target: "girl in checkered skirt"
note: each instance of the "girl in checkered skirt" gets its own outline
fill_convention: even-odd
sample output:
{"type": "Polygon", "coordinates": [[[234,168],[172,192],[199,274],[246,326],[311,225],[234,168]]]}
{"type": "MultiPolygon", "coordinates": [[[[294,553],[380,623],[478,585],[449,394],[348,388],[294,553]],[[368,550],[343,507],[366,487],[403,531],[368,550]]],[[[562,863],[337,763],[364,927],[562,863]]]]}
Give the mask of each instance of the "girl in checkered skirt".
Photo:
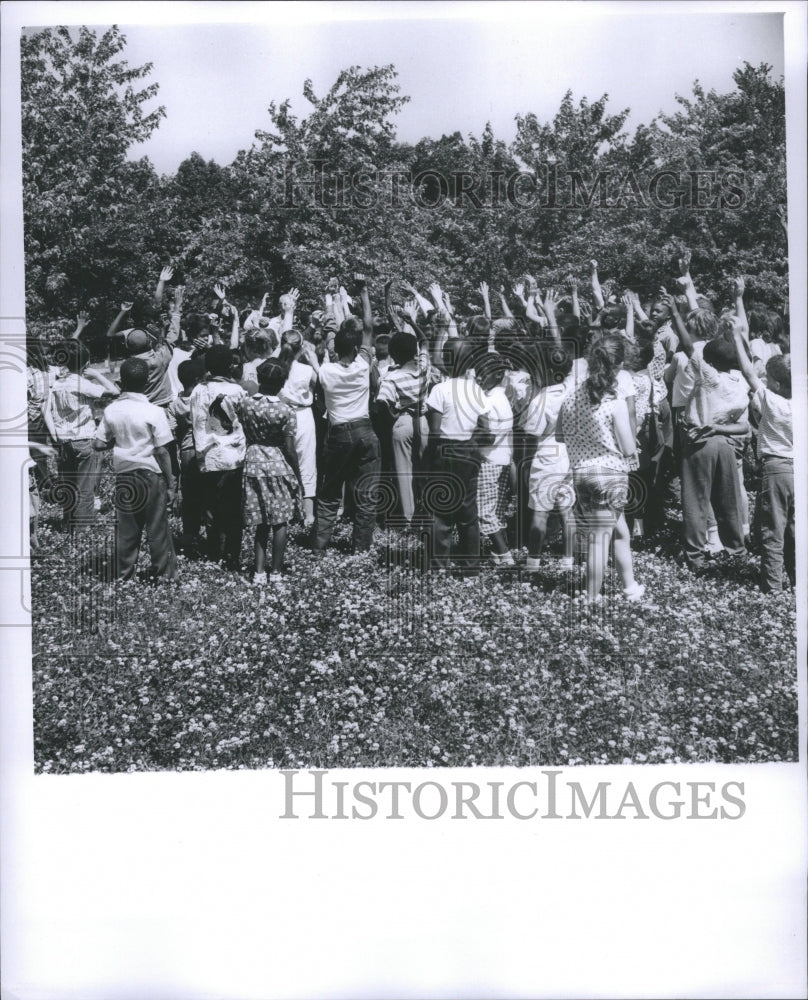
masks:
{"type": "Polygon", "coordinates": [[[476,369],[476,377],[490,406],[488,410],[490,443],[480,444],[479,451],[481,462],[478,477],[478,493],[477,498],[480,534],[489,538],[492,558],[497,568],[513,567],[515,562],[507,540],[505,515],[511,499],[510,468],[513,451],[513,411],[502,383],[506,373],[505,360],[498,354],[488,353],[479,360],[476,369]]]}

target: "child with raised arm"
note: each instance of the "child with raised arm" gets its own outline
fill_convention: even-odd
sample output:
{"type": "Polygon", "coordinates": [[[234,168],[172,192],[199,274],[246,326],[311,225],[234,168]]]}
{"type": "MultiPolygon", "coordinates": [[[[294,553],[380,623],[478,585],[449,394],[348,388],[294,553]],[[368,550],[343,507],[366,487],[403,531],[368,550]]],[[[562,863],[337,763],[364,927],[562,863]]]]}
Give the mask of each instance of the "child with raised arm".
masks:
{"type": "Polygon", "coordinates": [[[296,414],[293,408],[281,400],[279,395],[286,382],[288,369],[279,360],[269,359],[257,368],[259,391],[250,396],[219,395],[210,408],[225,426],[236,418],[240,420],[246,438],[246,451],[243,470],[243,526],[255,528],[254,552],[255,558],[254,584],[280,584],[289,523],[299,511],[299,500],[302,492],[296,446],[296,414]],[[267,551],[270,529],[272,533],[271,573],[267,579],[266,571],[267,551]]]}
{"type": "Polygon", "coordinates": [[[624,512],[627,500],[629,460],[636,454],[636,443],[625,398],[618,391],[618,377],[624,358],[624,339],[618,336],[605,336],[590,346],[586,378],[563,402],[556,438],[566,444],[569,454],[577,503],[576,524],[578,530],[584,532],[587,540],[586,595],[590,603],[599,600],[611,541],[614,534],[614,556],[623,595],[633,602],[642,598],[645,588],[635,581],[630,544],[630,535],[624,512]]]}
{"type": "Polygon", "coordinates": [[[766,383],[756,374],[753,362],[748,359],[742,319],[733,320],[733,335],[741,371],[752,391],[752,407],[759,416],[757,451],[763,470],[761,489],[759,495],[762,548],[760,586],[764,592],[780,592],[783,588],[783,565],[793,587],[795,580],[795,516],[790,355],[773,354],[765,364],[766,383]]]}
{"type": "Polygon", "coordinates": [[[147,535],[154,574],[170,580],[176,576],[177,566],[168,517],[168,502],[174,488],[170,459],[166,447],[173,439],[164,410],[149,402],[145,394],[149,376],[149,366],[143,359],[130,358],[121,363],[120,378],[122,392],[119,398],[108,405],[96,432],[93,446],[97,451],[113,448],[113,465],[116,475],[116,576],[125,581],[135,575],[144,528],[147,535]]]}

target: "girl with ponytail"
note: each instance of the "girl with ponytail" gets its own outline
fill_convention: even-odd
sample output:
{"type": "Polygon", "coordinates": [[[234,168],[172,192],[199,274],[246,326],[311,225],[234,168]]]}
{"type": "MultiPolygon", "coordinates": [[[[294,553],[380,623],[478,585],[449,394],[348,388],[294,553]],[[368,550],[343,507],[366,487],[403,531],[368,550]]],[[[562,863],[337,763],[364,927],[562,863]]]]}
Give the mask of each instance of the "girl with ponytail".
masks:
{"type": "Polygon", "coordinates": [[[295,441],[303,493],[304,523],[308,528],[314,524],[314,504],[317,482],[316,454],[317,450],[315,423],[312,408],[314,389],[318,379],[319,365],[314,346],[303,338],[300,330],[290,329],[282,334],[278,360],[289,373],[279,397],[294,410],[297,417],[295,441]]]}
{"type": "Polygon", "coordinates": [[[629,531],[624,511],[628,501],[628,471],[636,452],[636,442],[625,395],[619,391],[618,378],[624,357],[624,343],[622,337],[607,335],[591,343],[586,378],[568,395],[563,404],[557,430],[557,439],[567,444],[577,502],[576,529],[585,535],[587,542],[586,596],[589,603],[598,601],[608,560],[610,544],[614,534],[614,558],[624,598],[634,601],[641,599],[645,589],[634,580],[629,531]]]}

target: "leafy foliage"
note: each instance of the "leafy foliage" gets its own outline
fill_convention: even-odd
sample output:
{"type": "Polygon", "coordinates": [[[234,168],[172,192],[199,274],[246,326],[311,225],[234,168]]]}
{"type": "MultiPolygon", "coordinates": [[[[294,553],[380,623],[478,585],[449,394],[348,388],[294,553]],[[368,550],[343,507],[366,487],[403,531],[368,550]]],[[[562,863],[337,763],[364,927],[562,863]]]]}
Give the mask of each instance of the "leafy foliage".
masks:
{"type": "Polygon", "coordinates": [[[531,113],[516,117],[517,137],[507,145],[487,126],[481,136],[452,134],[407,145],[397,141],[394,120],[404,103],[393,66],[345,69],[322,97],[307,79],[303,87],[309,113],[293,116],[289,100],[269,103],[270,127],[225,167],[192,153],[170,177],[158,178],[148,161],[128,162],[126,153],[158,127],[164,109],[145,110],[157,93],[157,83],[136,89],[151,67],[131,68],[119,57],[126,41],[115,27],[102,34],[58,28],[23,39],[23,123],[28,321],[53,322],[80,307],[91,309],[99,323],[115,312],[119,299],[143,296],[168,258],[187,289],[186,308],[205,307],[213,280],[222,280],[240,306],[296,286],[318,296],[329,278],[363,270],[378,291],[380,279],[401,275],[421,285],[436,278],[462,308],[482,278],[495,287],[529,272],[548,284],[585,271],[586,260],[597,258],[602,276],[647,293],[674,282],[674,260],[689,247],[699,290],[720,298],[731,274],[745,275],[749,297],[782,307],[787,298],[787,247],[780,219],[786,204],[784,88],[766,65],[738,69],[730,94],[708,93],[696,82],[692,97],[677,97],[680,109],[626,133],[628,110],[610,111],[608,97],[575,100],[570,90],[548,123],[531,113]]]}

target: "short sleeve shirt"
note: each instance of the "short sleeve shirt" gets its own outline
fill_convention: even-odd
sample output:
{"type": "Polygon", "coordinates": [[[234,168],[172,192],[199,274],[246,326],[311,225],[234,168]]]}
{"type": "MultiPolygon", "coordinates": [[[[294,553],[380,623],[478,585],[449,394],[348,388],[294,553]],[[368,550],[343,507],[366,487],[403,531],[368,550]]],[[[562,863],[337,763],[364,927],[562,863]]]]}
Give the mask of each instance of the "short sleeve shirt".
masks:
{"type": "Polygon", "coordinates": [[[190,411],[194,443],[201,472],[210,472],[232,470],[243,465],[246,448],[244,431],[239,420],[234,420],[232,430],[227,430],[216,416],[210,413],[210,407],[219,395],[240,399],[246,395],[244,389],[236,383],[221,377],[213,377],[197,385],[190,395],[190,411]]]}
{"type": "Polygon", "coordinates": [[[289,374],[286,382],[279,394],[280,399],[297,408],[311,406],[313,402],[313,396],[311,385],[314,372],[311,366],[294,359],[291,364],[289,374]]]}
{"type": "Polygon", "coordinates": [[[51,393],[51,411],[57,440],[62,442],[92,438],[95,434],[96,426],[92,408],[92,401],[101,398],[106,391],[96,383],[81,375],[71,373],[55,380],[51,393]]]}
{"type": "Polygon", "coordinates": [[[752,396],[752,405],[760,415],[758,430],[757,447],[758,457],[763,459],[764,456],[793,459],[793,442],[792,401],[775,393],[771,389],[761,387],[752,396]]]}
{"type": "Polygon", "coordinates": [[[489,445],[481,446],[479,450],[484,461],[499,466],[506,466],[510,464],[512,455],[512,432],[514,420],[513,411],[504,387],[498,386],[485,394],[489,403],[488,418],[490,431],[494,436],[494,441],[489,445]]]}
{"type": "Polygon", "coordinates": [[[598,405],[592,405],[588,395],[585,381],[565,399],[561,409],[562,433],[569,455],[570,462],[574,471],[591,468],[628,471],[628,462],[619,447],[613,429],[614,410],[617,405],[624,405],[617,395],[605,396],[598,405]]]}
{"type": "Polygon", "coordinates": [[[744,418],[748,408],[748,384],[739,371],[720,372],[699,356],[694,355],[690,359],[689,368],[694,380],[694,386],[685,410],[685,420],[696,427],[714,423],[731,423],[744,418]]]}
{"type": "Polygon", "coordinates": [[[160,467],[154,457],[154,449],[168,444],[174,439],[164,409],[149,402],[144,394],[125,392],[107,406],[96,433],[95,438],[107,445],[113,444],[113,468],[119,473],[143,469],[160,473],[160,467]]]}
{"type": "Polygon", "coordinates": [[[323,390],[329,422],[333,426],[369,417],[370,379],[371,353],[365,348],[361,348],[356,358],[348,366],[337,362],[325,362],[320,366],[319,379],[323,390]]]}
{"type": "Polygon", "coordinates": [[[467,441],[471,439],[480,417],[488,412],[491,404],[473,376],[469,373],[462,377],[450,379],[433,387],[427,399],[427,408],[441,414],[440,436],[449,440],[467,441]]]}
{"type": "Polygon", "coordinates": [[[146,363],[149,370],[145,393],[146,397],[153,403],[163,406],[168,404],[174,395],[169,369],[173,356],[173,349],[168,344],[162,343],[155,349],[134,356],[146,363]]]}
{"type": "Polygon", "coordinates": [[[426,407],[426,389],[431,377],[432,368],[426,354],[420,353],[417,358],[399,367],[391,366],[382,377],[376,401],[388,403],[392,412],[397,416],[406,411],[414,412],[420,407],[423,413],[426,407]]]}
{"type": "Polygon", "coordinates": [[[557,441],[556,432],[558,420],[567,392],[563,383],[544,387],[532,400],[525,415],[524,430],[528,434],[538,438],[537,446],[533,461],[533,467],[562,468],[569,468],[568,452],[565,444],[557,441]]]}

